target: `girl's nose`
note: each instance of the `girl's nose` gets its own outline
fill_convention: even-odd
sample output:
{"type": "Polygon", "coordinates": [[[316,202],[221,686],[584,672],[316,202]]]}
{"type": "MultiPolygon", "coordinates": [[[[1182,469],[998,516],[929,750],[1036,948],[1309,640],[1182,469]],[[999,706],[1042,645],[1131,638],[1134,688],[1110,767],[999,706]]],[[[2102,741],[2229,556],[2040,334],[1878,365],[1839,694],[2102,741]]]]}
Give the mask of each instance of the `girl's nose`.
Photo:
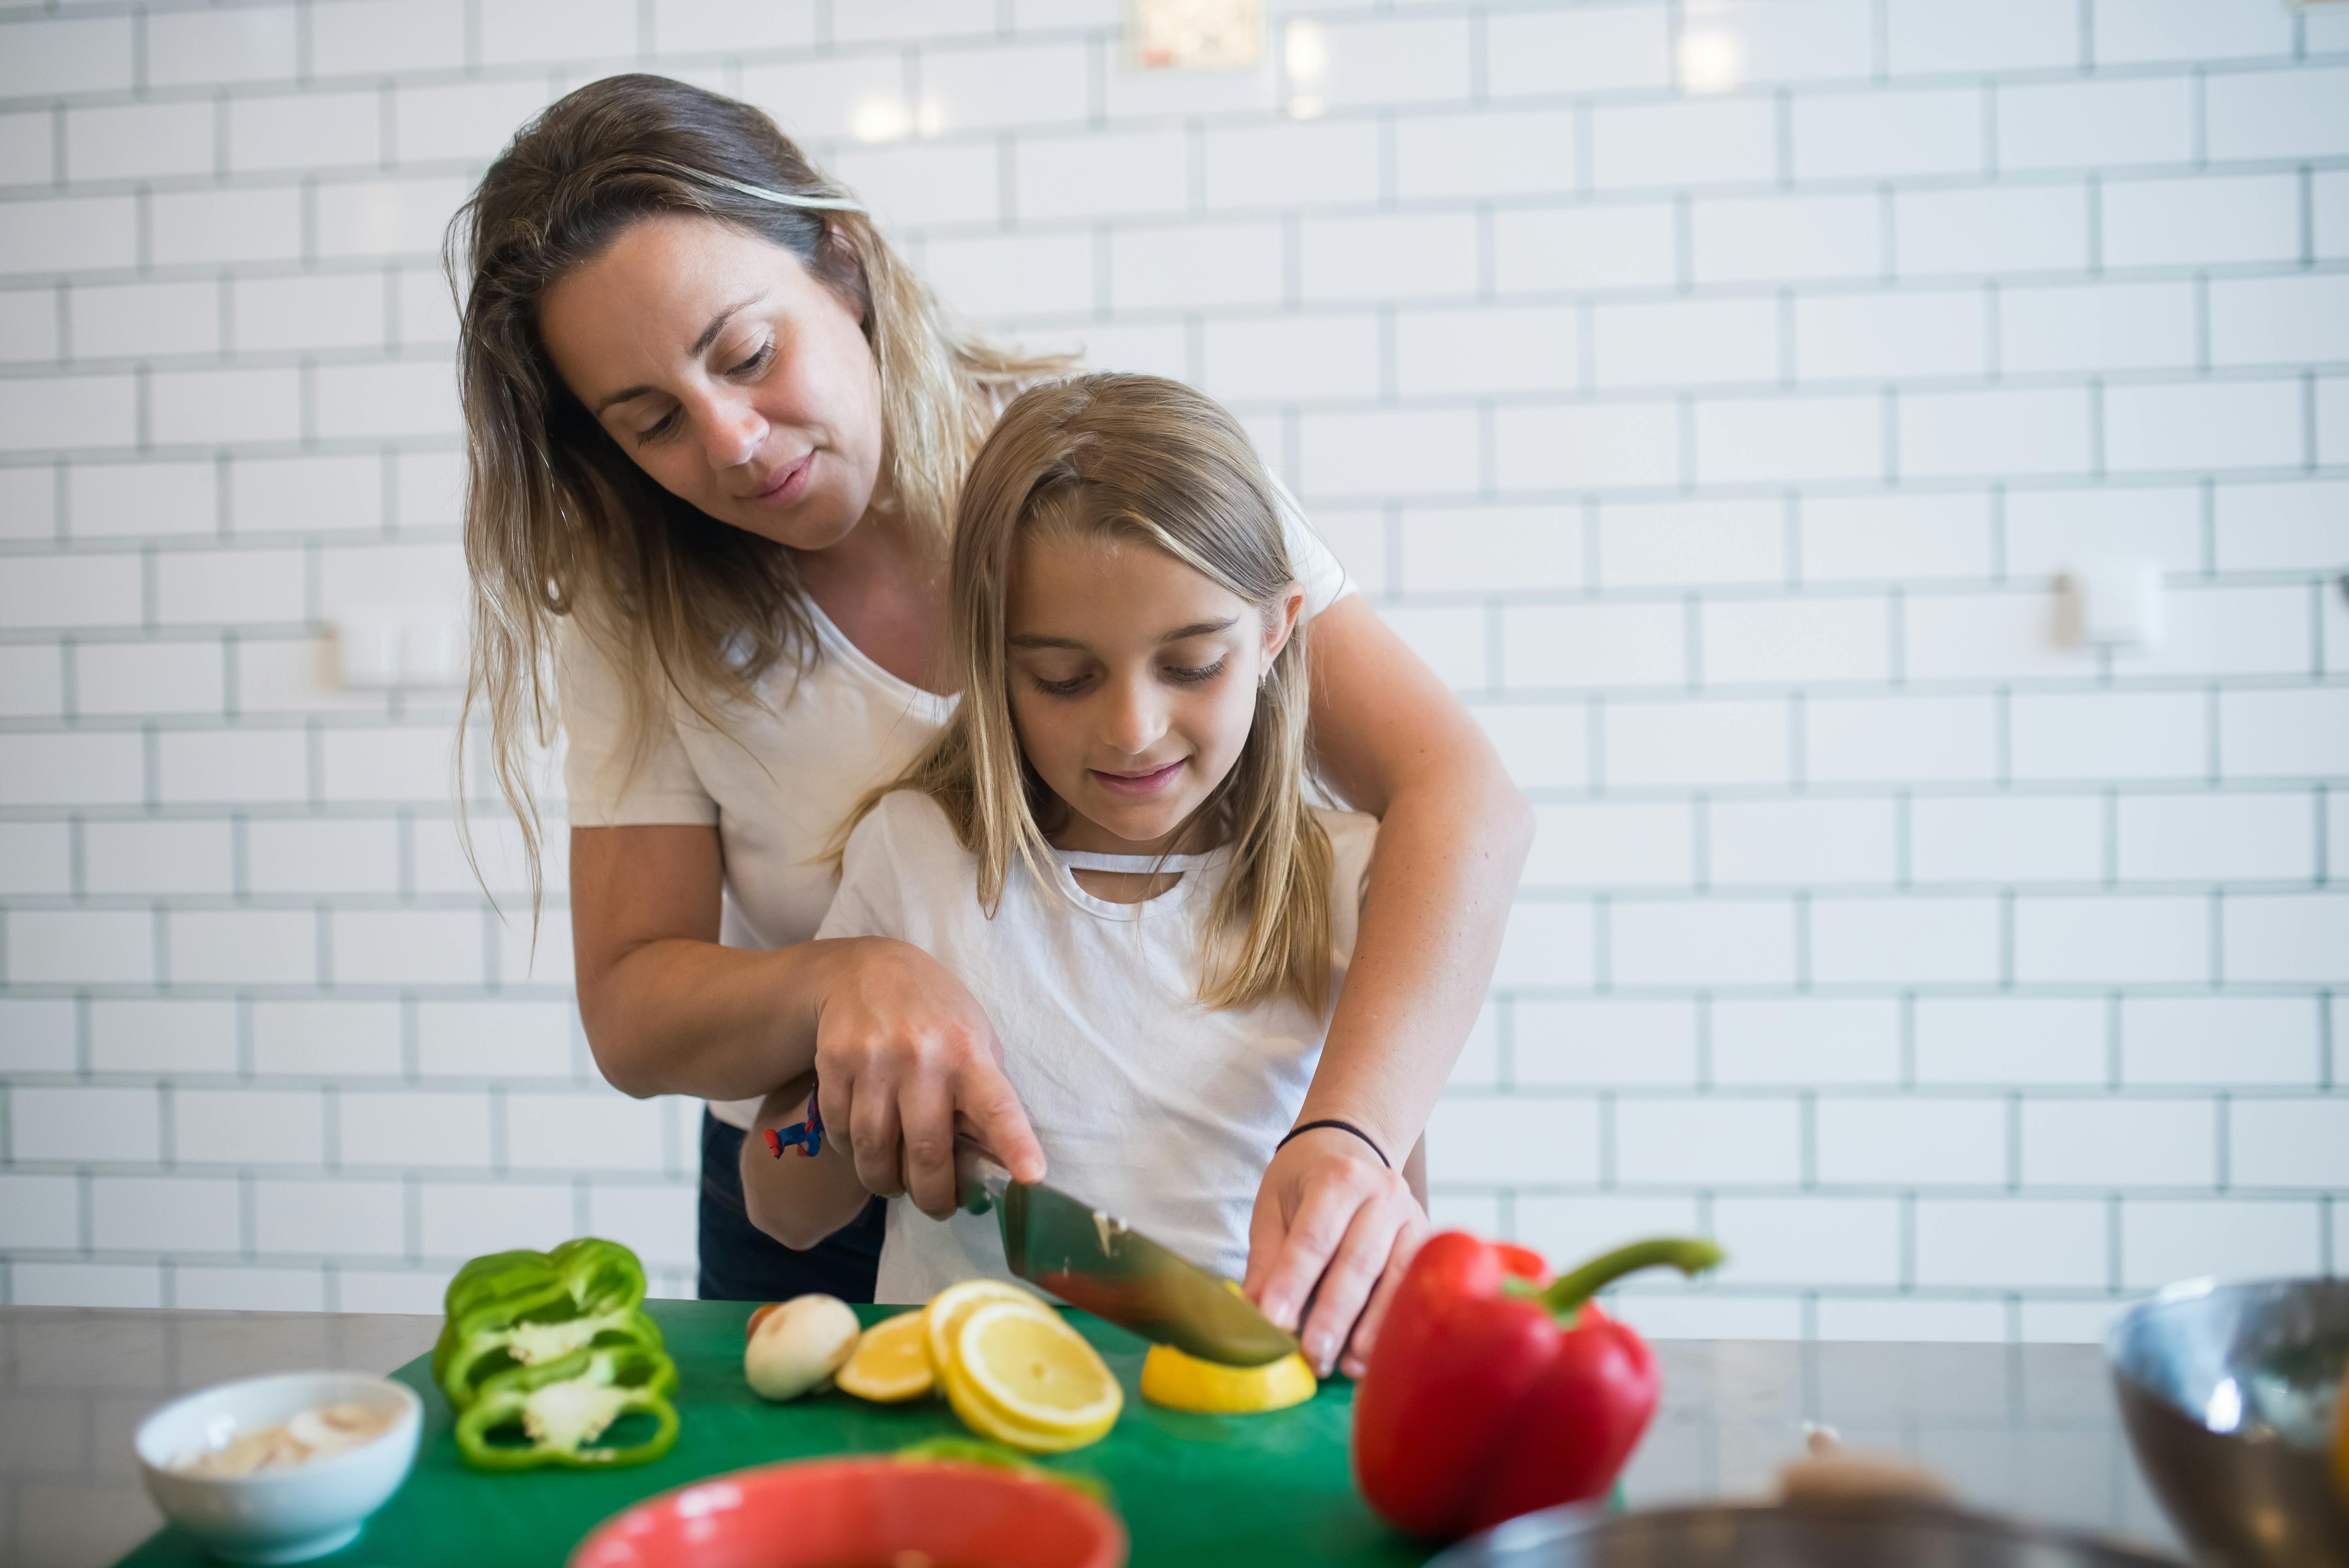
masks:
{"type": "Polygon", "coordinates": [[[757,456],[768,432],[767,423],[747,399],[712,401],[695,412],[696,424],[700,428],[708,463],[711,469],[720,470],[744,465],[757,456]]]}
{"type": "Polygon", "coordinates": [[[1103,717],[1102,740],[1119,752],[1128,756],[1142,756],[1164,735],[1167,726],[1164,706],[1148,679],[1129,679],[1112,682],[1103,717]]]}

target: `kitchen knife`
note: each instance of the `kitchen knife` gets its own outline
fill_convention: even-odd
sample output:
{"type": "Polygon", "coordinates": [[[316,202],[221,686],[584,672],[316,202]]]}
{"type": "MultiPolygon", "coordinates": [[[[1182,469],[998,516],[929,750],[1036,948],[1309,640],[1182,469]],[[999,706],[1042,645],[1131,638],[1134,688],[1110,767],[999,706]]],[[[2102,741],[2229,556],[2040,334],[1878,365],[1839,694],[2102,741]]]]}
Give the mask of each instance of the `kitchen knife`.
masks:
{"type": "Polygon", "coordinates": [[[966,1209],[976,1213],[997,1210],[1010,1272],[1081,1308],[1150,1340],[1218,1364],[1245,1367],[1267,1364],[1299,1351],[1297,1339],[1274,1326],[1232,1283],[1177,1254],[1112,1216],[1048,1185],[1016,1182],[1002,1166],[966,1144],[957,1150],[957,1171],[966,1209]]]}

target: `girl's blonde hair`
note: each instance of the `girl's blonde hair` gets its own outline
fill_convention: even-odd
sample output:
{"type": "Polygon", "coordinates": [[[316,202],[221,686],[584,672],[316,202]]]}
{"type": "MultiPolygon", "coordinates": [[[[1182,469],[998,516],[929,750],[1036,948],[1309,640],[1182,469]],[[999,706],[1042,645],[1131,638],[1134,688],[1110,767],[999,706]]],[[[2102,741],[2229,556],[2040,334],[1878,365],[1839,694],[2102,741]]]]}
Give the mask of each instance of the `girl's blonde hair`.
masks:
{"type": "MultiPolygon", "coordinates": [[[[1218,404],[1178,383],[1147,376],[1100,374],[1037,387],[1012,402],[967,475],[955,529],[951,582],[952,642],[963,696],[947,727],[902,778],[865,797],[850,827],[892,789],[911,789],[935,799],[978,863],[978,894],[992,913],[1016,858],[1048,888],[1058,887],[1040,813],[1053,799],[1021,751],[1009,697],[1007,604],[1016,552],[1023,539],[1077,537],[1133,542],[1164,551],[1269,616],[1296,580],[1274,491],[1242,428],[1218,404]]],[[[1266,676],[1242,755],[1194,818],[1187,847],[1228,844],[1231,865],[1214,900],[1200,1000],[1213,1008],[1240,1007],[1285,992],[1318,1012],[1327,1004],[1331,964],[1331,844],[1309,805],[1307,623],[1301,616],[1266,676]]]]}
{"type": "Polygon", "coordinates": [[[447,264],[460,300],[460,379],[470,464],[463,532],[472,589],[473,655],[465,712],[487,708],[494,776],[523,827],[535,907],[541,880],[539,824],[524,759],[528,744],[551,738],[551,656],[557,619],[571,615],[627,679],[624,755],[639,763],[671,690],[713,726],[721,704],[754,702],[758,679],[781,660],[805,669],[819,648],[789,549],[711,518],[661,489],[614,441],[555,374],[539,331],[539,306],[554,284],[602,254],[634,222],[666,214],[705,216],[780,245],[856,312],[878,367],[882,417],[881,480],[903,513],[943,540],[965,469],[986,435],[993,407],[1019,381],[1068,368],[1066,358],[1020,359],[958,326],[866,217],[760,109],[688,84],[648,74],[601,79],[570,93],[521,129],[450,224],[447,264]]]}

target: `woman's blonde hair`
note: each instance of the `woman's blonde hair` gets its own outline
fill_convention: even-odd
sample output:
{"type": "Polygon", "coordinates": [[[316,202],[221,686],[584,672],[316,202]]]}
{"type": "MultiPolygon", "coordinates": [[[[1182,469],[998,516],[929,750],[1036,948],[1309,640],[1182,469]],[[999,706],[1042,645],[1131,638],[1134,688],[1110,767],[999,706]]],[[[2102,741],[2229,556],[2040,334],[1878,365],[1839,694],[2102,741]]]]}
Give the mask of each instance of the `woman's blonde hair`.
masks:
{"type": "Polygon", "coordinates": [[[824,177],[760,109],[688,84],[648,74],[603,78],[570,93],[522,129],[451,222],[447,262],[461,313],[459,371],[470,464],[463,532],[472,589],[473,655],[465,711],[488,710],[494,776],[523,827],[535,906],[540,882],[540,836],[524,751],[550,738],[552,650],[557,619],[571,615],[627,680],[624,755],[638,763],[673,691],[713,726],[721,704],[754,702],[758,679],[780,661],[804,669],[819,655],[790,550],[709,516],[658,487],[604,430],[554,372],[539,331],[539,308],[552,285],[600,255],[636,222],[673,213],[709,218],[781,246],[857,313],[878,368],[882,415],[881,481],[906,517],[943,538],[965,469],[986,435],[992,408],[1019,381],[1069,368],[1066,358],[1019,359],[956,325],[842,187],[824,177]]]}
{"type": "MultiPolygon", "coordinates": [[[[1058,888],[1042,817],[1058,804],[1024,756],[1013,723],[1009,696],[1007,605],[1015,558],[1023,539],[1102,538],[1158,548],[1271,616],[1296,580],[1274,491],[1242,428],[1218,404],[1179,383],[1146,376],[1095,374],[1031,388],[1008,407],[966,478],[954,531],[950,633],[963,696],[947,727],[902,778],[865,797],[850,826],[893,789],[912,789],[936,799],[978,864],[978,894],[992,913],[1016,859],[1047,888],[1058,888]]],[[[1327,1004],[1331,964],[1331,844],[1309,805],[1307,624],[1301,616],[1266,675],[1242,754],[1192,820],[1183,848],[1229,845],[1231,862],[1212,906],[1200,1000],[1213,1008],[1237,1007],[1286,992],[1318,1012],[1327,1004]]]]}

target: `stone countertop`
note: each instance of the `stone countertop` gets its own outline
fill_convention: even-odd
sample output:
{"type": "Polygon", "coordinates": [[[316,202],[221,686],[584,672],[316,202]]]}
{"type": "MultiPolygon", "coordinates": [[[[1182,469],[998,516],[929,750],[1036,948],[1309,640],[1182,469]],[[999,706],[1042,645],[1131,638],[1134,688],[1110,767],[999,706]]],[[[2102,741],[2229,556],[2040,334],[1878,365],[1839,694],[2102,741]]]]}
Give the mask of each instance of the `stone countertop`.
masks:
{"type": "MultiPolygon", "coordinates": [[[[2085,1346],[1657,1341],[1666,1387],[1662,1408],[1624,1480],[1634,1505],[1770,1489],[1778,1467],[1801,1452],[1809,1424],[1829,1426],[1850,1446],[1904,1453],[1951,1479],[1971,1503],[2178,1547],[2133,1465],[2097,1348],[2085,1346]]],[[[429,1316],[0,1307],[0,1562],[20,1568],[92,1568],[113,1562],[160,1523],[141,1486],[130,1443],[138,1421],[172,1396],[225,1380],[272,1371],[336,1367],[386,1372],[430,1349],[440,1320],[429,1316]]]]}
{"type": "Polygon", "coordinates": [[[263,1372],[329,1368],[385,1372],[429,1351],[440,1328],[438,1316],[11,1307],[0,1309],[0,1562],[15,1568],[91,1568],[114,1562],[162,1523],[144,1491],[132,1448],[133,1432],[144,1417],[178,1394],[263,1372]]]}

